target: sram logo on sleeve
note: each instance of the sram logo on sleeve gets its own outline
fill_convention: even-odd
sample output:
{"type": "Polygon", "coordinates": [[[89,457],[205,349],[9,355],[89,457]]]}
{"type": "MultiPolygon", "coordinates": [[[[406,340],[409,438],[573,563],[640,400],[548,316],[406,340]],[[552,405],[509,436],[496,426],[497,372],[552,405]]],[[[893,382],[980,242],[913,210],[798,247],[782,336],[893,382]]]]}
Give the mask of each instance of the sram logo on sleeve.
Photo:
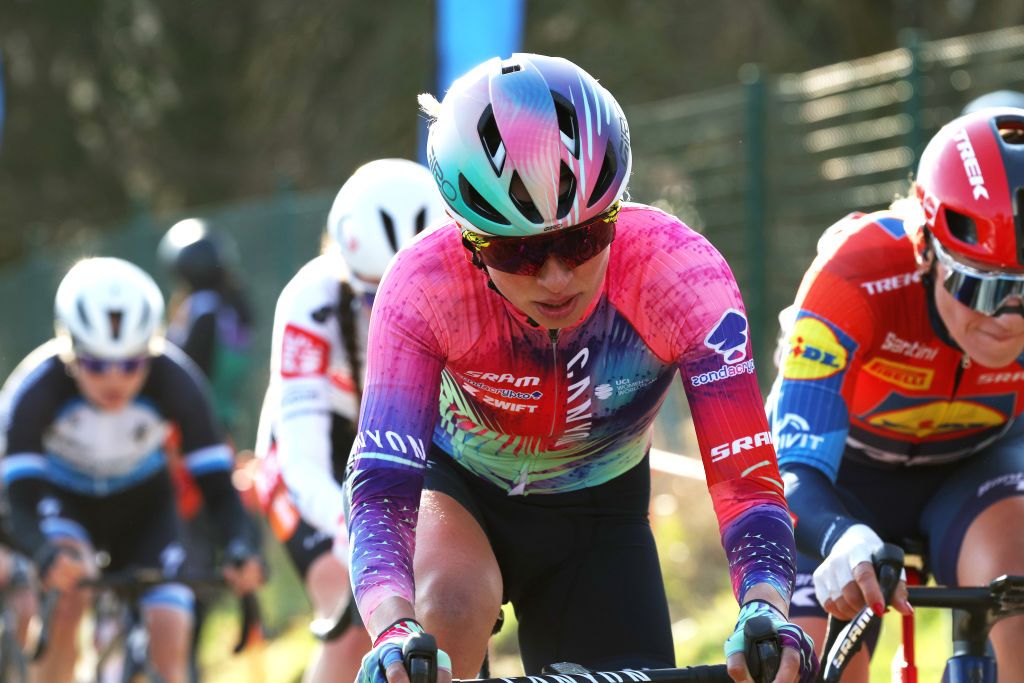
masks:
{"type": "Polygon", "coordinates": [[[772,443],[771,433],[767,431],[763,431],[751,436],[744,436],[736,439],[730,442],[724,443],[711,448],[710,453],[712,462],[717,462],[737,453],[772,443]]]}
{"type": "Polygon", "coordinates": [[[329,346],[325,340],[299,327],[290,324],[285,327],[283,336],[281,366],[281,375],[288,378],[295,377],[324,375],[327,369],[329,361],[329,346]]]}
{"type": "Polygon", "coordinates": [[[789,352],[783,366],[783,375],[784,379],[809,380],[822,379],[834,375],[844,369],[848,362],[849,354],[831,327],[823,321],[806,315],[797,321],[789,337],[789,352]]]}
{"type": "Polygon", "coordinates": [[[712,349],[717,353],[722,356],[726,364],[731,365],[741,362],[746,358],[746,349],[748,337],[748,325],[747,320],[741,312],[730,308],[721,317],[704,340],[705,346],[712,349]]]}

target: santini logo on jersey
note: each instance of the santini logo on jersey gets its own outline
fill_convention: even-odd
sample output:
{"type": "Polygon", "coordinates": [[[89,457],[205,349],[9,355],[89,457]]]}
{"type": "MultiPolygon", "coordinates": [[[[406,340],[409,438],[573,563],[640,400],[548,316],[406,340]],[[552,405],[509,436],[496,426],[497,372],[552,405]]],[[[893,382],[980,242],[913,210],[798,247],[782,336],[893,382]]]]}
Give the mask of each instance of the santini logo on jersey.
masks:
{"type": "Polygon", "coordinates": [[[887,332],[885,339],[881,347],[882,350],[897,353],[913,359],[932,361],[938,356],[938,347],[928,346],[916,341],[910,342],[902,339],[892,332],[887,332]]]}
{"type": "Polygon", "coordinates": [[[744,315],[738,311],[730,308],[725,312],[705,339],[704,344],[723,357],[725,363],[732,365],[745,360],[748,335],[748,324],[744,315]]]}
{"type": "Polygon", "coordinates": [[[984,183],[984,179],[974,150],[965,128],[961,128],[953,137],[957,142],[957,146],[967,178],[972,186],[973,197],[976,201],[980,198],[990,199],[984,183]]]}
{"type": "Polygon", "coordinates": [[[710,452],[712,462],[717,462],[733,455],[765,445],[772,443],[771,434],[767,431],[763,431],[751,436],[745,436],[723,444],[713,447],[710,452]]]}

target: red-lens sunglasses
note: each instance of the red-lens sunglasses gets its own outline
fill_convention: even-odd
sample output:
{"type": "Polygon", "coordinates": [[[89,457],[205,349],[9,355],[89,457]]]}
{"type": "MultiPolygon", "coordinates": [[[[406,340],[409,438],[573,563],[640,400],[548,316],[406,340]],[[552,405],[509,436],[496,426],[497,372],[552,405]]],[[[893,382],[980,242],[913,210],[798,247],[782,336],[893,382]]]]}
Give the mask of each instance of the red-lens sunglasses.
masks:
{"type": "Polygon", "coordinates": [[[583,223],[547,234],[525,237],[495,237],[466,230],[462,232],[464,246],[476,255],[483,264],[501,272],[519,275],[535,276],[541,269],[549,256],[553,255],[564,263],[567,268],[573,269],[596,256],[614,240],[617,215],[622,205],[616,201],[609,210],[583,223]]]}

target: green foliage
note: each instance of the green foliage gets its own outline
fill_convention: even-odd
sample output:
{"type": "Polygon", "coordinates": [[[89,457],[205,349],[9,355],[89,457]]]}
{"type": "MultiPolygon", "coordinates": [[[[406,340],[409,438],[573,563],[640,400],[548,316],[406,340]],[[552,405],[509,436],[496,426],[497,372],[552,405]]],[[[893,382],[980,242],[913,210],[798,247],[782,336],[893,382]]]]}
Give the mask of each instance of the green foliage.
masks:
{"type": "MultiPolygon", "coordinates": [[[[416,93],[434,89],[433,2],[310,0],[295,3],[272,0],[85,0],[77,2],[12,2],[0,3],[0,43],[6,72],[8,111],[0,171],[0,261],[19,257],[28,245],[65,240],[79,232],[105,230],[143,206],[164,214],[198,205],[264,195],[284,181],[299,189],[337,187],[358,163],[382,156],[418,156],[416,93]]],[[[835,0],[723,0],[713,3],[672,0],[535,0],[527,3],[523,50],[566,56],[577,61],[605,82],[626,106],[733,83],[740,65],[755,61],[775,73],[801,70],[895,48],[901,27],[915,24],[936,38],[1024,23],[1024,6],[1012,0],[985,3],[945,2],[921,11],[922,3],[892,0],[852,3],[835,0]]]]}

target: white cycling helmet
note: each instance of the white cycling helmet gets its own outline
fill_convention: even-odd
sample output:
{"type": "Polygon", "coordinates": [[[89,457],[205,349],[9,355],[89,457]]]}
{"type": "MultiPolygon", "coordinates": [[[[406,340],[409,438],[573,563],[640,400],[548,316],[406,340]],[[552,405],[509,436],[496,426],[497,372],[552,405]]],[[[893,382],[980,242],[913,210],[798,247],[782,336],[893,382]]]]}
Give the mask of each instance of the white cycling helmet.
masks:
{"type": "Polygon", "coordinates": [[[85,259],[75,264],[64,277],[58,288],[55,301],[55,326],[58,337],[69,341],[73,350],[107,360],[121,360],[151,353],[153,342],[162,337],[164,301],[158,286],[146,272],[133,264],[118,258],[98,257],[85,259]]]}
{"type": "Polygon", "coordinates": [[[344,184],[337,195],[328,216],[327,229],[330,236],[339,246],[350,269],[364,280],[375,282],[380,280],[390,260],[398,250],[426,227],[444,216],[443,205],[431,172],[420,164],[402,159],[383,159],[370,162],[358,168],[344,184]]]}

